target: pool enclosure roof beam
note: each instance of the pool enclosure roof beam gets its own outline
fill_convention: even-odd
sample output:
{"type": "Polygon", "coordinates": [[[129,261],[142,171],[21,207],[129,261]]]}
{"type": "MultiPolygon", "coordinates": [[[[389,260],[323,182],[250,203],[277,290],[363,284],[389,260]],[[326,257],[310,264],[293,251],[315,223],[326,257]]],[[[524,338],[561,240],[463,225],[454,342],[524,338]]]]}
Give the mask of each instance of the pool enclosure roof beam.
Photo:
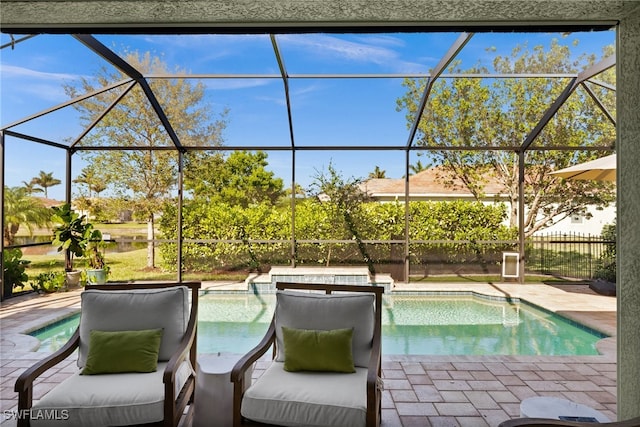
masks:
{"type": "Polygon", "coordinates": [[[90,125],[86,127],[83,131],[74,141],[70,146],[72,149],[77,146],[82,139],[118,104],[125,95],[134,87],[136,83],[135,81],[131,81],[121,94],[118,95],[106,109],[94,119],[90,125]]]}
{"type": "MultiPolygon", "coordinates": [[[[474,34],[463,32],[457,39],[441,59],[439,63],[434,68],[430,76],[427,80],[425,88],[414,118],[406,146],[408,150],[412,145],[430,93],[435,81],[443,72],[455,57],[471,38],[474,34]]],[[[407,170],[405,174],[409,174],[407,170]]]]}
{"type": "Polygon", "coordinates": [[[616,120],[610,112],[597,96],[588,85],[582,81],[581,86],[593,100],[609,120],[615,127],[616,124],[616,120]]]}
{"type": "Polygon", "coordinates": [[[566,101],[573,92],[580,84],[616,65],[616,56],[614,54],[586,69],[573,78],[554,102],[546,111],[541,119],[531,132],[527,136],[521,146],[520,151],[526,151],[544,128],[549,121],[566,101]]]}
{"type": "Polygon", "coordinates": [[[289,132],[291,145],[292,148],[295,147],[295,140],[294,136],[292,115],[290,97],[289,83],[288,81],[289,77],[276,38],[274,34],[270,34],[270,38],[273,48],[274,52],[279,68],[284,87],[285,96],[288,121],[289,132]]]}
{"type": "Polygon", "coordinates": [[[63,149],[67,149],[68,147],[66,145],[55,142],[41,138],[13,131],[8,129],[5,129],[1,131],[5,135],[14,137],[38,143],[45,145],[63,149]]]}
{"type": "Polygon", "coordinates": [[[141,73],[122,58],[91,35],[83,34],[74,34],[73,37],[75,38],[108,62],[136,81],[139,84],[175,146],[176,149],[183,151],[183,148],[175,131],[158,100],[149,85],[147,81],[141,73]]]}
{"type": "Polygon", "coordinates": [[[27,35],[16,40],[13,34],[10,34],[11,41],[10,42],[0,46],[0,49],[5,49],[3,48],[9,47],[14,48],[16,44],[27,40],[36,36],[38,34],[33,34],[27,35]]]}
{"type": "Polygon", "coordinates": [[[3,127],[0,130],[9,129],[58,110],[64,108],[92,97],[111,90],[130,82],[130,79],[126,79],[106,86],[97,90],[92,91],[65,102],[52,107],[11,123],[3,127]]]}
{"type": "MultiPolygon", "coordinates": [[[[300,79],[391,79],[395,78],[399,79],[410,78],[429,78],[434,76],[430,73],[305,73],[291,74],[287,72],[285,77],[289,80],[300,79]]],[[[153,73],[144,75],[146,79],[174,79],[178,78],[187,79],[279,79],[283,78],[282,74],[274,74],[270,73],[260,74],[246,74],[212,73],[182,74],[153,73]]],[[[577,73],[469,73],[442,73],[439,78],[468,78],[489,79],[494,78],[498,79],[507,78],[572,78],[577,76],[577,73]]]]}

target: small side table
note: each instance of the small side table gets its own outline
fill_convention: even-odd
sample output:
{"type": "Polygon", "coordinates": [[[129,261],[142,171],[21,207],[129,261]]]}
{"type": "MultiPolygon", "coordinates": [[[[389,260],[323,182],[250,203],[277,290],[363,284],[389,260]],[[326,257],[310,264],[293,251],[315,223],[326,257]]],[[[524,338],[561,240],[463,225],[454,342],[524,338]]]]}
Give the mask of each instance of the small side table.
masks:
{"type": "Polygon", "coordinates": [[[588,419],[594,419],[599,423],[609,422],[610,421],[605,415],[598,411],[585,405],[558,398],[537,396],[525,399],[521,402],[520,409],[520,417],[537,418],[561,419],[586,422],[593,421],[588,419]]]}
{"type": "MultiPolygon", "coordinates": [[[[204,354],[198,355],[196,363],[197,364],[196,387],[194,397],[194,418],[193,427],[216,426],[232,426],[233,394],[233,385],[230,378],[230,374],[234,366],[242,356],[241,354],[219,353],[217,354],[204,354]]],[[[248,369],[245,378],[245,387],[250,386],[253,369],[248,369]]]]}

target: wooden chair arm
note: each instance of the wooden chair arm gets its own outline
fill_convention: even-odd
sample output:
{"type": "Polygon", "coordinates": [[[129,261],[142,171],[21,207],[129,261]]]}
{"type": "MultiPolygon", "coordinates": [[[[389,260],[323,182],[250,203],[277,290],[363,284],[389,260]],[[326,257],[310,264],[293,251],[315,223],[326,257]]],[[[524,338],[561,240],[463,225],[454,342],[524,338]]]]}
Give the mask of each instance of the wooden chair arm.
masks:
{"type": "MultiPolygon", "coordinates": [[[[189,354],[192,346],[195,341],[197,330],[197,314],[192,312],[186,331],[179,345],[178,351],[174,353],[168,362],[163,375],[163,381],[165,384],[175,382],[175,375],[178,368],[189,354]]],[[[194,365],[192,369],[196,369],[194,365]]]]}
{"type": "Polygon", "coordinates": [[[594,425],[616,427],[640,427],[640,416],[629,420],[610,422],[597,424],[585,422],[575,422],[559,420],[538,418],[520,418],[508,420],[501,423],[498,427],[552,427],[556,426],[567,427],[593,427],[594,425]]]}
{"type": "Polygon", "coordinates": [[[238,383],[242,380],[247,369],[267,351],[273,344],[275,340],[275,321],[273,320],[259,344],[257,345],[242,357],[234,366],[231,372],[231,382],[238,383]]]}
{"type": "Polygon", "coordinates": [[[374,341],[372,347],[370,360],[368,366],[367,383],[368,385],[377,383],[377,381],[380,375],[381,363],[381,346],[380,339],[379,335],[374,341]]]}
{"type": "Polygon", "coordinates": [[[62,361],[72,354],[75,349],[79,347],[80,338],[79,335],[79,329],[76,329],[71,338],[67,341],[63,347],[39,361],[24,371],[16,380],[14,391],[20,393],[22,393],[32,387],[34,380],[38,378],[41,374],[62,361]]]}
{"type": "Polygon", "coordinates": [[[374,339],[372,345],[370,360],[368,365],[367,382],[366,388],[367,396],[367,426],[379,426],[380,422],[379,415],[379,410],[381,395],[380,382],[379,384],[381,373],[381,337],[379,333],[374,333],[374,339]]]}

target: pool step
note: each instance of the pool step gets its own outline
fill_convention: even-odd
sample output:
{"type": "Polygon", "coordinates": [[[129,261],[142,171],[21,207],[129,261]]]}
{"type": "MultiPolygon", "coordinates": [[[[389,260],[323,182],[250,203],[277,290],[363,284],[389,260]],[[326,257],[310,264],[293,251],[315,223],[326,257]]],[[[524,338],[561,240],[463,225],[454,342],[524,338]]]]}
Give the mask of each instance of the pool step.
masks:
{"type": "Polygon", "coordinates": [[[276,282],[319,283],[324,283],[348,285],[377,285],[384,286],[385,290],[389,290],[393,285],[393,280],[389,274],[383,274],[371,275],[366,267],[301,267],[273,266],[267,274],[251,274],[245,281],[248,289],[263,291],[274,291],[276,282]]]}

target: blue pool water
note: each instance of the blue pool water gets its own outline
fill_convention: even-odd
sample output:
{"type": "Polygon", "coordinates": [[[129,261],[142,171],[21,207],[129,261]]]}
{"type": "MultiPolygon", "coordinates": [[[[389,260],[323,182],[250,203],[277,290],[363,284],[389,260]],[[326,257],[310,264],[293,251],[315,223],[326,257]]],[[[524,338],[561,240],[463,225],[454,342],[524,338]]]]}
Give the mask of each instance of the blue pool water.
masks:
{"type": "MultiPolygon", "coordinates": [[[[471,296],[384,295],[383,314],[383,354],[426,355],[596,355],[595,343],[605,335],[581,326],[562,317],[522,302],[499,301],[471,296]]],[[[276,294],[225,294],[211,293],[200,296],[198,331],[198,353],[228,352],[244,353],[257,344],[263,336],[272,317],[276,294]]],[[[42,341],[40,351],[51,351],[61,347],[73,333],[79,321],[79,314],[32,333],[42,341]]]]}

